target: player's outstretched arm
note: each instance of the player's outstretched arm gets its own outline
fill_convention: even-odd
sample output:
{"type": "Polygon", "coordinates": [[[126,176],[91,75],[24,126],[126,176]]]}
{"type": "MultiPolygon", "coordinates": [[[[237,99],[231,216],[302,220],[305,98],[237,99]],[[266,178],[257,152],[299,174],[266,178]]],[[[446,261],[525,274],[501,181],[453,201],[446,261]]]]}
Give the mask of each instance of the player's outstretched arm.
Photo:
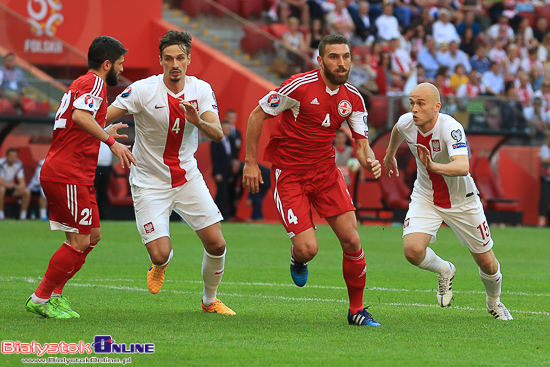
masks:
{"type": "Polygon", "coordinates": [[[393,128],[391,133],[390,140],[383,162],[386,172],[386,174],[389,178],[394,173],[399,177],[399,172],[396,159],[395,160],[395,155],[399,146],[400,146],[404,139],[397,129],[397,123],[393,128]]]}
{"type": "Polygon", "coordinates": [[[112,105],[110,105],[107,110],[106,126],[107,125],[108,126],[120,118],[127,113],[127,110],[118,108],[112,105]]]}
{"type": "Polygon", "coordinates": [[[451,157],[451,162],[443,164],[434,162],[431,157],[430,152],[424,145],[419,144],[415,144],[418,150],[418,154],[419,158],[426,169],[434,172],[438,174],[452,177],[459,176],[466,176],[469,171],[469,161],[467,155],[456,155],[451,157]]]}
{"type": "Polygon", "coordinates": [[[130,163],[136,164],[135,158],[129,149],[131,147],[116,142],[97,122],[89,111],[75,109],[72,115],[73,121],[86,132],[110,146],[111,150],[119,159],[123,167],[129,167],[130,163]]]}
{"type": "Polygon", "coordinates": [[[257,163],[257,152],[263,126],[264,120],[271,118],[271,116],[265,113],[261,107],[257,106],[252,112],[249,117],[246,138],[246,149],[245,164],[243,170],[243,187],[249,192],[253,194],[259,192],[259,185],[264,183],[262,177],[260,169],[257,163]]]}
{"type": "Polygon", "coordinates": [[[200,130],[210,139],[216,142],[221,142],[223,136],[223,132],[219,118],[217,114],[211,111],[206,111],[200,116],[198,115],[198,111],[187,101],[180,99],[179,107],[181,108],[184,113],[186,120],[193,124],[200,130]]]}
{"type": "Polygon", "coordinates": [[[381,168],[380,161],[376,160],[375,155],[371,148],[369,144],[368,139],[355,139],[356,145],[356,150],[357,158],[363,167],[369,171],[376,179],[380,177],[381,173],[381,168]]]}

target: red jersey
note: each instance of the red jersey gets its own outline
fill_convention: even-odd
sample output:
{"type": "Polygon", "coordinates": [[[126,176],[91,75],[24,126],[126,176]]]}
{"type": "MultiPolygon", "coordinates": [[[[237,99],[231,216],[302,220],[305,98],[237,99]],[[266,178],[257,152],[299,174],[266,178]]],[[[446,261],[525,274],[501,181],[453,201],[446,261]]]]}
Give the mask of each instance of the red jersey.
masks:
{"type": "Polygon", "coordinates": [[[41,171],[41,180],[62,183],[91,186],[93,185],[97,163],[100,141],[79,127],[72,119],[72,114],[75,109],[89,111],[100,126],[104,127],[106,122],[107,104],[106,86],[103,79],[94,73],[89,72],[73,82],[63,97],[56,115],[52,143],[41,171]]]}
{"type": "Polygon", "coordinates": [[[368,135],[366,106],[360,93],[348,82],[331,92],[320,75],[320,69],[310,72],[294,75],[286,81],[278,88],[270,92],[259,101],[260,106],[267,115],[275,116],[282,113],[281,119],[277,122],[265,151],[264,159],[270,162],[278,168],[295,169],[310,169],[335,162],[335,151],[333,145],[336,133],[343,123],[347,122],[354,138],[359,139],[366,139],[368,135]]]}

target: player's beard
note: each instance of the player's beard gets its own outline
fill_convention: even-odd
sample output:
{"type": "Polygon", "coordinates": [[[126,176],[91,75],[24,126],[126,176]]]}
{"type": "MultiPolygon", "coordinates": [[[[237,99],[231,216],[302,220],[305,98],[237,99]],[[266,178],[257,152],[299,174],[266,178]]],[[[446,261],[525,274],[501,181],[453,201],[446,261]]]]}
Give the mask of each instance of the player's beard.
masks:
{"type": "Polygon", "coordinates": [[[114,67],[112,67],[108,73],[106,77],[106,82],[108,86],[114,86],[118,85],[119,74],[116,71],[114,67]]]}
{"type": "MultiPolygon", "coordinates": [[[[346,83],[348,79],[350,71],[348,68],[346,74],[342,75],[338,75],[334,73],[327,68],[325,67],[323,71],[326,77],[332,84],[337,85],[342,85],[346,83]]],[[[342,71],[346,71],[346,69],[344,68],[339,68],[334,71],[337,72],[342,71]]]]}

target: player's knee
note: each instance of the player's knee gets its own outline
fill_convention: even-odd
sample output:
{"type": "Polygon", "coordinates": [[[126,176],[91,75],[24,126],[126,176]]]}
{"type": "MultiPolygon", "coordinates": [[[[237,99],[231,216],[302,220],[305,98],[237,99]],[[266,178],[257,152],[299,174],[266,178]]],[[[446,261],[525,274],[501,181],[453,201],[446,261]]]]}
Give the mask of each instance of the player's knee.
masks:
{"type": "Polygon", "coordinates": [[[312,260],[316,255],[318,251],[318,247],[316,245],[312,244],[308,244],[298,247],[294,246],[294,252],[296,256],[297,256],[299,261],[303,262],[307,262],[312,260]]]}
{"type": "Polygon", "coordinates": [[[423,261],[423,257],[422,259],[423,249],[419,246],[414,246],[408,245],[410,246],[404,246],[404,255],[409,262],[416,265],[423,261]]]}
{"type": "Polygon", "coordinates": [[[157,265],[161,265],[166,263],[169,260],[170,256],[170,252],[171,250],[167,251],[157,251],[154,253],[150,253],[150,258],[153,264],[157,265]]]}
{"type": "Polygon", "coordinates": [[[343,251],[348,252],[355,252],[360,250],[361,248],[361,243],[359,235],[355,230],[355,232],[351,232],[347,238],[341,240],[341,243],[343,251]]]}
{"type": "Polygon", "coordinates": [[[499,265],[498,261],[494,258],[490,257],[487,256],[477,260],[477,263],[480,268],[485,274],[492,275],[496,273],[497,273],[499,265]]]}
{"type": "Polygon", "coordinates": [[[226,243],[224,239],[222,238],[216,241],[212,241],[204,244],[205,249],[208,254],[215,256],[220,256],[224,254],[226,247],[226,243]]]}

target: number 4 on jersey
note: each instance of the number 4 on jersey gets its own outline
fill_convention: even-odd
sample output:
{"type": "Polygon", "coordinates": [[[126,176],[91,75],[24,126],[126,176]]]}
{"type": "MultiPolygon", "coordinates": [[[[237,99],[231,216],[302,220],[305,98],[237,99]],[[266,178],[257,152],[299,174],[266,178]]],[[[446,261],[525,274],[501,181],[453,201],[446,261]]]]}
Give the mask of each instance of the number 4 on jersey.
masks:
{"type": "Polygon", "coordinates": [[[171,129],[176,135],[179,134],[180,128],[180,118],[177,118],[174,123],[171,129]]]}
{"type": "Polygon", "coordinates": [[[327,113],[321,125],[321,126],[325,127],[329,127],[331,126],[330,119],[330,115],[331,114],[327,113]]]}

